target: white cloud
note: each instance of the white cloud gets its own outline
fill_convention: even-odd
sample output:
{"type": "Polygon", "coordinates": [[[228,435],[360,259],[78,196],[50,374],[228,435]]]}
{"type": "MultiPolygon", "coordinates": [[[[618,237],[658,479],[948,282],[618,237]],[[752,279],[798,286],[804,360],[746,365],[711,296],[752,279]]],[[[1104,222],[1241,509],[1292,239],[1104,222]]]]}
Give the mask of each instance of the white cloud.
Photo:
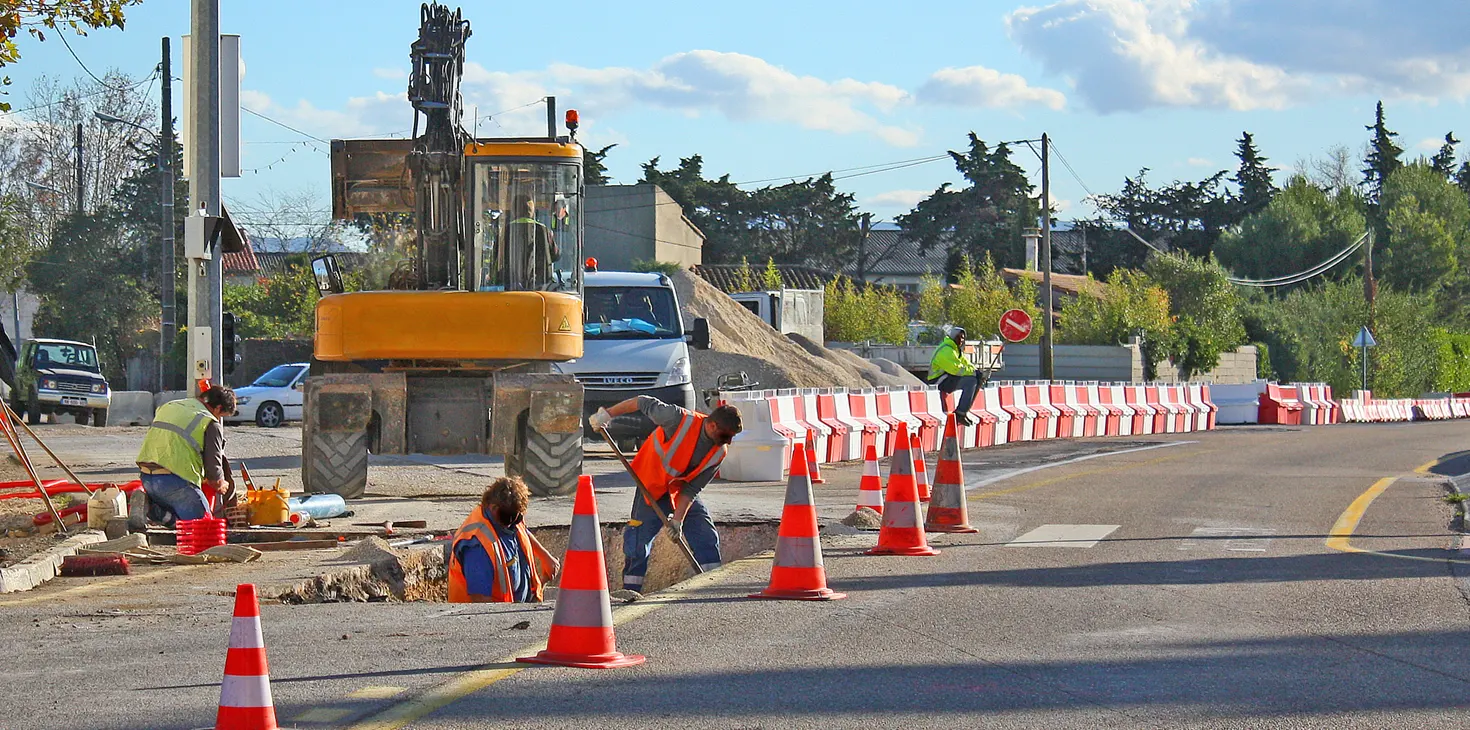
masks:
{"type": "Polygon", "coordinates": [[[1195,157],[1191,157],[1186,160],[1186,164],[1193,167],[1208,167],[1212,165],[1212,161],[1206,158],[1195,157]]]}
{"type": "Polygon", "coordinates": [[[1048,71],[1066,76],[1089,105],[1101,112],[1128,111],[1157,106],[1189,106],[1243,110],[1285,107],[1303,91],[1303,83],[1276,68],[1221,54],[1188,35],[1190,11],[1194,8],[1194,0],[1064,0],[1039,8],[1020,8],[1006,17],[1008,31],[1024,52],[1039,59],[1048,71]]]}
{"type": "Polygon", "coordinates": [[[1043,106],[1056,110],[1063,109],[1066,97],[1057,90],[1032,86],[1021,76],[1003,73],[983,66],[970,66],[962,68],[944,68],[934,73],[915,93],[919,103],[953,106],[1011,109],[1024,106],[1043,106]]]}
{"type": "Polygon", "coordinates": [[[1005,19],[1012,38],[1024,52],[1041,61],[1048,72],[1065,76],[1088,106],[1103,112],[1131,111],[1156,107],[1224,108],[1242,110],[1281,108],[1327,96],[1359,94],[1429,100],[1470,98],[1470,15],[1464,12],[1463,0],[1291,0],[1058,0],[1041,6],[1018,8],[1005,19]]]}
{"type": "Polygon", "coordinates": [[[1444,143],[1443,137],[1429,137],[1418,142],[1413,149],[1428,151],[1438,151],[1444,143]]]}
{"type": "Polygon", "coordinates": [[[880,193],[867,198],[864,202],[871,207],[911,209],[931,194],[932,190],[922,190],[900,189],[880,193]]]}

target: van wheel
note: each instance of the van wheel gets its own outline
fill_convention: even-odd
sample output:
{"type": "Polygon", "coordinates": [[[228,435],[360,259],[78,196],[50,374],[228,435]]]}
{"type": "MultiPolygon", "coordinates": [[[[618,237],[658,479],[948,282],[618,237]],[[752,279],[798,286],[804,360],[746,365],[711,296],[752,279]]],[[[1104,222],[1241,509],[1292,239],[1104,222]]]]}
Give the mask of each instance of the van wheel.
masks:
{"type": "Polygon", "coordinates": [[[78,425],[87,425],[91,419],[91,411],[84,409],[76,412],[75,416],[75,420],[78,425]]]}
{"type": "Polygon", "coordinates": [[[34,390],[31,393],[26,409],[26,420],[29,425],[40,425],[42,421],[42,413],[38,395],[34,390]]]}
{"type": "Polygon", "coordinates": [[[92,425],[96,427],[106,427],[108,420],[108,409],[104,408],[99,409],[94,409],[91,411],[92,421],[92,425]]]}

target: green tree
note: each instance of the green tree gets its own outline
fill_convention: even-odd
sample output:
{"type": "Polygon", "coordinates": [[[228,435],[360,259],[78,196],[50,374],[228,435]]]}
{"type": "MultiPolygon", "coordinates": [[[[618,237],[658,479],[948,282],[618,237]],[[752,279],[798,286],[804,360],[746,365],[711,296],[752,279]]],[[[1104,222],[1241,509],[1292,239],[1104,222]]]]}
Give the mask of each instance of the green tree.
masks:
{"type": "Polygon", "coordinates": [[[936,248],[964,253],[976,261],[988,255],[1003,266],[1019,267],[1024,264],[1022,230],[1036,225],[1040,212],[1025,171],[1011,160],[1010,148],[1004,142],[992,148],[972,132],[969,136],[969,148],[966,152],[949,151],[950,156],[968,184],[958,191],[946,182],[908,213],[897,218],[899,226],[926,251],[936,248]]]}
{"type": "Polygon", "coordinates": [[[19,201],[9,197],[2,197],[0,201],[0,290],[13,291],[24,281],[26,268],[36,253],[37,248],[31,232],[22,223],[25,209],[19,201]]]}
{"type": "MultiPolygon", "coordinates": [[[[315,305],[318,297],[315,281],[305,255],[288,262],[282,274],[262,279],[253,285],[225,285],[223,292],[224,309],[235,313],[237,333],[240,337],[272,338],[309,337],[313,334],[315,305]]],[[[357,288],[348,283],[348,289],[357,288]]]]}
{"type": "Polygon", "coordinates": [[[783,285],[782,278],[773,258],[769,257],[761,276],[761,282],[764,289],[769,290],[780,290],[783,285]]]}
{"type": "MultiPolygon", "coordinates": [[[[1175,250],[1183,250],[1198,256],[1208,255],[1224,231],[1239,222],[1238,206],[1225,189],[1224,182],[1227,171],[1220,171],[1198,182],[1177,181],[1160,188],[1152,188],[1147,181],[1145,167],[1134,177],[1126,179],[1120,193],[1097,196],[1098,206],[1114,221],[1123,223],[1145,239],[1175,250]]],[[[1133,246],[1143,246],[1133,241],[1133,246]]]]}
{"type": "MultiPolygon", "coordinates": [[[[1296,174],[1264,209],[1247,218],[1236,228],[1224,233],[1216,247],[1219,260],[1237,275],[1247,278],[1270,278],[1308,269],[1326,260],[1358,239],[1366,229],[1366,221],[1361,211],[1362,201],[1356,192],[1349,189],[1331,195],[1302,176],[1296,174]]],[[[1350,259],[1326,273],[1328,277],[1339,278],[1352,272],[1354,260],[1350,259]]],[[[1313,280],[1299,286],[1315,285],[1313,280]]]]}
{"type": "Polygon", "coordinates": [[[605,160],[611,149],[617,146],[617,144],[610,144],[598,150],[593,150],[589,148],[584,148],[583,165],[584,185],[608,185],[612,180],[606,171],[605,160]]]}
{"type": "Polygon", "coordinates": [[[741,257],[741,266],[734,271],[732,284],[734,292],[743,292],[756,290],[758,280],[747,258],[741,257]]]}
{"type": "Polygon", "coordinates": [[[918,312],[919,319],[933,326],[945,325],[948,321],[945,298],[945,285],[939,278],[932,276],[924,276],[919,283],[918,312]]]}
{"type": "Polygon", "coordinates": [[[1445,134],[1444,141],[1440,149],[1430,160],[1431,167],[1445,178],[1451,180],[1455,179],[1456,169],[1455,161],[1457,156],[1456,147],[1460,141],[1454,136],[1453,131],[1445,134]]]}
{"type": "Polygon", "coordinates": [[[1058,340],[1066,344],[1091,345],[1122,345],[1134,336],[1140,336],[1143,343],[1146,375],[1152,379],[1158,363],[1167,358],[1174,349],[1174,326],[1168,293],[1158,286],[1145,274],[1136,270],[1118,269],[1113,272],[1100,295],[1082,294],[1059,313],[1058,340]]]}
{"type": "Polygon", "coordinates": [[[1404,165],[1400,158],[1404,150],[1393,141],[1399,134],[1388,129],[1386,123],[1383,103],[1380,99],[1376,106],[1374,125],[1364,127],[1373,133],[1368,154],[1365,159],[1365,166],[1363,170],[1364,181],[1369,189],[1369,202],[1375,205],[1379,203],[1385,187],[1391,175],[1404,165]]]}
{"type": "Polygon", "coordinates": [[[1245,332],[1240,319],[1236,288],[1229,282],[1227,273],[1213,257],[1202,258],[1170,253],[1150,258],[1145,270],[1149,277],[1169,295],[1170,312],[1175,318],[1175,364],[1185,378],[1216,368],[1220,354],[1232,350],[1245,342],[1245,332]]]}
{"type": "MultiPolygon", "coordinates": [[[[1039,309],[1036,305],[1036,286],[1028,280],[1022,279],[1013,287],[1007,284],[989,257],[985,256],[972,266],[968,257],[963,257],[957,270],[955,286],[946,292],[946,309],[950,322],[964,328],[971,339],[988,339],[998,335],[1000,316],[1009,309],[1021,309],[1031,315],[1034,321],[1038,318],[1039,309]]],[[[1027,341],[1039,341],[1041,327],[1037,325],[1027,341]]]]}
{"type": "Polygon", "coordinates": [[[104,375],[116,383],[126,378],[125,362],[138,345],[151,345],[154,340],[141,336],[159,306],[140,283],[142,268],[156,260],[153,256],[144,257],[131,240],[120,216],[110,209],[96,214],[72,215],[59,224],[49,245],[32,260],[27,268],[30,287],[40,296],[42,304],[36,323],[37,330],[50,336],[96,343],[104,363],[104,375]]]}
{"type": "Polygon", "coordinates": [[[1382,247],[1382,263],[1377,266],[1385,282],[1399,289],[1413,292],[1436,291],[1442,285],[1455,280],[1462,264],[1470,264],[1470,201],[1451,183],[1425,162],[1417,162],[1395,170],[1384,185],[1380,205],[1388,235],[1382,247]]]}
{"type": "Polygon", "coordinates": [[[1262,210],[1270,203],[1276,192],[1272,177],[1272,168],[1265,164],[1269,160],[1260,153],[1250,132],[1244,132],[1239,140],[1236,154],[1239,162],[1235,175],[1232,179],[1239,188],[1240,217],[1244,218],[1262,210]]]}
{"type": "MultiPolygon", "coordinates": [[[[0,68],[16,63],[20,58],[20,51],[14,40],[23,30],[39,41],[45,41],[45,31],[62,31],[69,29],[79,35],[86,35],[86,30],[108,27],[124,28],[124,7],[136,4],[142,0],[0,0],[0,68]]],[[[11,107],[8,103],[0,102],[0,112],[10,111],[11,107]]],[[[0,79],[0,86],[8,86],[12,82],[8,76],[0,79]]]]}

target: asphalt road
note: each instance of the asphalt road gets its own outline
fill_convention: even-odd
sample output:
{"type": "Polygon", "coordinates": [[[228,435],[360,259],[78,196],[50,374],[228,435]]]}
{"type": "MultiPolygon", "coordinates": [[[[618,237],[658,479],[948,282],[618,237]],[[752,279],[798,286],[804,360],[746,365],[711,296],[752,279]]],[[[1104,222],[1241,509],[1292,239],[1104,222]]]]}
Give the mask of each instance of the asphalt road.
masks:
{"type": "MultiPolygon", "coordinates": [[[[619,648],[649,656],[646,665],[612,672],[498,665],[546,638],[549,608],[387,604],[264,606],[263,617],[282,727],[416,728],[620,726],[742,728],[829,727],[1463,728],[1470,724],[1470,555],[1461,555],[1439,474],[1470,472],[1470,422],[1242,429],[1150,440],[1174,444],[1071,462],[1056,451],[1044,469],[1004,477],[1053,443],[968,453],[971,519],[981,534],[932,537],[943,554],[927,558],[864,557],[873,536],[834,534],[824,541],[830,584],[850,597],[829,603],[751,601],[744,596],[764,586],[770,561],[750,558],[655,599],[617,609],[619,648]]],[[[117,579],[0,598],[0,632],[10,638],[0,664],[9,692],[0,728],[196,728],[212,726],[230,598],[190,589],[191,568],[138,580],[117,579]]],[[[851,469],[831,471],[817,501],[845,503],[857,484],[851,469]]],[[[1074,444],[1084,456],[1099,440],[1074,444]]]]}

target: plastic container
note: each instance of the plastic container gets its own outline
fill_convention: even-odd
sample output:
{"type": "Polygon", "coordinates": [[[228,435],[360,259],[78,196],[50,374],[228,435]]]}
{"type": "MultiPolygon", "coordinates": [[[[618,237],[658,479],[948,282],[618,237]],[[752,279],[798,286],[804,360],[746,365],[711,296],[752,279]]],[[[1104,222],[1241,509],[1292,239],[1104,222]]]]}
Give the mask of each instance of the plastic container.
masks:
{"type": "Polygon", "coordinates": [[[226,544],[226,529],[225,520],[206,517],[195,520],[181,520],[176,523],[176,549],[179,554],[192,555],[202,552],[210,548],[226,544]]]}
{"type": "Polygon", "coordinates": [[[320,520],[342,516],[348,513],[345,501],[340,495],[330,494],[313,494],[298,498],[291,498],[288,502],[289,512],[305,512],[315,519],[320,520]]]}
{"type": "Polygon", "coordinates": [[[732,482],[782,481],[789,457],[790,444],[783,437],[763,438],[753,435],[739,434],[731,443],[726,457],[719,466],[719,477],[732,482]]]}
{"type": "Polygon", "coordinates": [[[288,521],[291,509],[288,503],[288,492],[277,487],[275,488],[249,490],[246,497],[246,501],[250,508],[250,525],[269,525],[280,524],[288,521]]]}
{"type": "Polygon", "coordinates": [[[127,516],[127,497],[121,490],[115,487],[109,487],[95,491],[87,502],[87,526],[92,529],[105,529],[109,519],[127,516]]]}

